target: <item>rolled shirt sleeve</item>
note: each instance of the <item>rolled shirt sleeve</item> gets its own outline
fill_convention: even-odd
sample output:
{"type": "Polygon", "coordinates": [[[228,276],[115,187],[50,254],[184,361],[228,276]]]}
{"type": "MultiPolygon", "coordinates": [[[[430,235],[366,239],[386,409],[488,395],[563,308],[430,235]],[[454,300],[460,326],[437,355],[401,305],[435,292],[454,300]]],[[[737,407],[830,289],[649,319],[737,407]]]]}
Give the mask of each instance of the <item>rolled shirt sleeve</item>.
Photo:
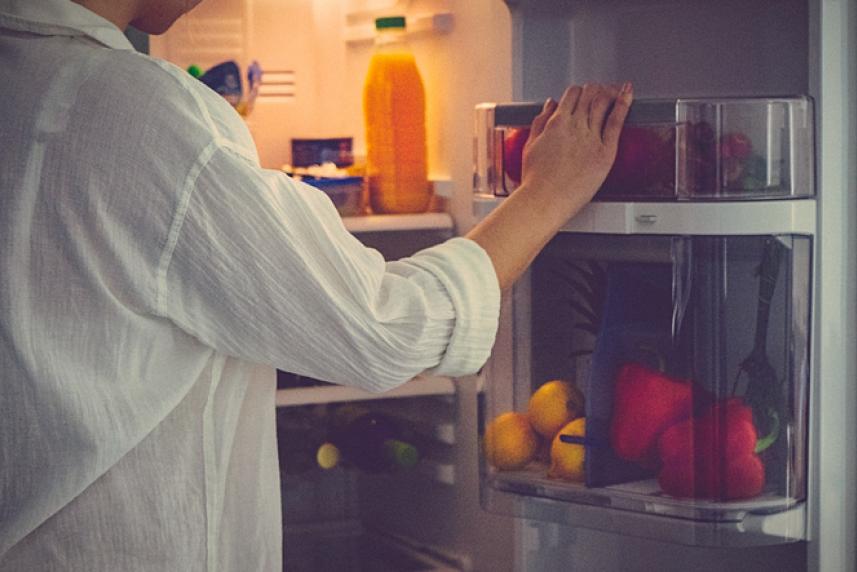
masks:
{"type": "Polygon", "coordinates": [[[386,262],[379,252],[366,247],[347,231],[327,195],[276,171],[264,169],[221,142],[215,142],[201,154],[196,168],[189,174],[161,261],[158,276],[158,312],[205,343],[223,353],[320,379],[373,391],[388,390],[427,370],[436,375],[460,376],[476,372],[488,358],[496,334],[500,295],[497,278],[489,257],[481,247],[467,238],[455,238],[401,260],[386,262]]]}

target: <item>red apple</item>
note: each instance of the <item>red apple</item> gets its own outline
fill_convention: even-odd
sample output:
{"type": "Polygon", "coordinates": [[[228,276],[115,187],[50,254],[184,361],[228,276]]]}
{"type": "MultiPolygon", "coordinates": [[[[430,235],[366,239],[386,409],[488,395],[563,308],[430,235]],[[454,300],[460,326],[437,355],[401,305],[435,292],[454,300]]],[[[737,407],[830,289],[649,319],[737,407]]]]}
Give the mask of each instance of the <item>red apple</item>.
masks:
{"type": "Polygon", "coordinates": [[[660,165],[666,162],[663,157],[665,143],[655,130],[650,127],[630,125],[626,125],[621,133],[618,145],[616,160],[604,184],[607,194],[638,194],[657,181],[651,180],[660,165]]]}
{"type": "Polygon", "coordinates": [[[523,127],[519,128],[511,128],[506,130],[503,147],[503,163],[505,172],[508,177],[517,184],[521,183],[522,175],[522,171],[523,153],[524,147],[529,137],[530,131],[530,127],[523,127]]]}

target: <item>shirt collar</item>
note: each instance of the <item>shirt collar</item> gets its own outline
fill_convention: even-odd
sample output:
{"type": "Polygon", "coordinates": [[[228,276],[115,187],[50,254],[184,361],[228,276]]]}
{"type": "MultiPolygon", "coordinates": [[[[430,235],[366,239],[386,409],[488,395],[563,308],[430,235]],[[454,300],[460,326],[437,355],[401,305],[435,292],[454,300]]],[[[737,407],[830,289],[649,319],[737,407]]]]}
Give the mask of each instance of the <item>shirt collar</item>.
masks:
{"type": "Polygon", "coordinates": [[[4,28],[19,31],[48,36],[84,36],[90,38],[103,45],[114,49],[133,50],[131,43],[117,26],[86,8],[69,0],[0,0],[0,29],[4,28]]]}

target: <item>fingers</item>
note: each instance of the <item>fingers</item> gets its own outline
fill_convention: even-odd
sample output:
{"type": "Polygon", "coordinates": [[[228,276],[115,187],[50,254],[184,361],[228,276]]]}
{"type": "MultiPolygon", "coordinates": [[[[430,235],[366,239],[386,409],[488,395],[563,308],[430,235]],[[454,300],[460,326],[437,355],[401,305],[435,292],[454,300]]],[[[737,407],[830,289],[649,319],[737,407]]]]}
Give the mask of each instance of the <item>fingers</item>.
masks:
{"type": "Polygon", "coordinates": [[[610,108],[620,92],[620,88],[613,86],[605,86],[594,97],[590,106],[589,125],[591,130],[600,135],[602,134],[604,121],[610,108]]]}
{"type": "Polygon", "coordinates": [[[594,98],[601,92],[601,86],[594,84],[585,84],[583,86],[575,108],[572,113],[572,115],[584,124],[588,125],[589,123],[590,107],[594,98]]]}
{"type": "Polygon", "coordinates": [[[582,88],[579,86],[569,86],[564,93],[558,105],[558,112],[570,116],[575,110],[577,106],[579,98],[582,92],[582,88]]]}
{"type": "Polygon", "coordinates": [[[548,102],[534,122],[534,129],[538,125],[537,134],[541,132],[554,112],[575,118],[579,124],[586,125],[591,130],[601,136],[603,143],[610,145],[617,145],[619,136],[633,98],[633,90],[629,81],[620,87],[595,84],[586,84],[582,86],[572,86],[566,89],[559,103],[554,109],[547,113],[548,102]]]}
{"type": "Polygon", "coordinates": [[[542,110],[532,122],[529,139],[531,140],[540,135],[543,131],[548,121],[556,110],[558,105],[552,98],[548,98],[545,102],[542,110]]]}
{"type": "Polygon", "coordinates": [[[619,136],[628,113],[633,97],[633,88],[630,82],[626,82],[622,87],[618,96],[615,100],[612,110],[607,118],[603,131],[602,140],[609,146],[614,147],[618,144],[619,136]]]}

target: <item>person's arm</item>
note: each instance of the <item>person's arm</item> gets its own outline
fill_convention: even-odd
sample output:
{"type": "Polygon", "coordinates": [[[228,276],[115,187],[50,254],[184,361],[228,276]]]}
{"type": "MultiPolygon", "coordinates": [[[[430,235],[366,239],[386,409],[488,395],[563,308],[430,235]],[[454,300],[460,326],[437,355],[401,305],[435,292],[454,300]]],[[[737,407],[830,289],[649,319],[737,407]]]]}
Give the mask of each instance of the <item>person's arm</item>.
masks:
{"type": "Polygon", "coordinates": [[[524,149],[523,178],[520,187],[467,235],[487,252],[493,264],[502,290],[512,285],[556,232],[589,201],[605,179],[615,159],[619,135],[632,100],[631,84],[625,84],[620,91],[595,84],[569,87],[558,104],[549,99],[533,122],[529,139],[524,149]]]}

